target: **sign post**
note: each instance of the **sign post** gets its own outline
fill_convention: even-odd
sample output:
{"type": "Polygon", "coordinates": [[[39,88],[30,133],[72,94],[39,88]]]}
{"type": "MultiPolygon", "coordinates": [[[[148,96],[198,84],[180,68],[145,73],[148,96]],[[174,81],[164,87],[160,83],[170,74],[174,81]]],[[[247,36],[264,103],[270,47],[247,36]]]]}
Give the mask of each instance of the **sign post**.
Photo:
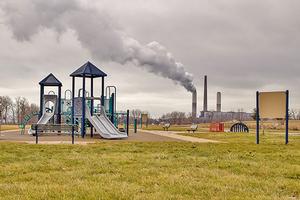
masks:
{"type": "Polygon", "coordinates": [[[259,109],[259,93],[257,90],[256,95],[256,144],[259,144],[259,139],[260,123],[260,119],[259,112],[260,114],[259,109]]]}
{"type": "Polygon", "coordinates": [[[285,144],[288,144],[288,140],[289,126],[289,92],[287,89],[286,94],[286,129],[285,140],[285,144]]]}
{"type": "Polygon", "coordinates": [[[286,91],[272,92],[256,92],[256,144],[260,144],[260,120],[263,119],[285,119],[286,123],[285,130],[286,128],[285,135],[285,144],[288,144],[289,122],[289,92],[287,89],[286,91]]]}

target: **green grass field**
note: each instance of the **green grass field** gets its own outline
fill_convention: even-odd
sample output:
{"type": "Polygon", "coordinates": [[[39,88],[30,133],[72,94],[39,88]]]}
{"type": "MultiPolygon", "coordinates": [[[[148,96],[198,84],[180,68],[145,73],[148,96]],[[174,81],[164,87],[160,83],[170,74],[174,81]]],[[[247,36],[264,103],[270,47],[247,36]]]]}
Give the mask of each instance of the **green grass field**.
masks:
{"type": "Polygon", "coordinates": [[[117,141],[118,142],[101,142],[85,146],[75,145],[37,145],[6,143],[0,143],[0,199],[134,199],[280,199],[300,199],[300,136],[291,136],[289,145],[285,145],[282,135],[266,135],[261,138],[262,145],[254,145],[255,138],[253,134],[216,134],[200,133],[192,136],[218,140],[228,143],[212,144],[201,144],[178,142],[150,142],[146,143],[117,141]]]}
{"type": "Polygon", "coordinates": [[[0,125],[0,129],[1,131],[14,130],[18,130],[19,128],[19,126],[17,125],[0,125]]]}

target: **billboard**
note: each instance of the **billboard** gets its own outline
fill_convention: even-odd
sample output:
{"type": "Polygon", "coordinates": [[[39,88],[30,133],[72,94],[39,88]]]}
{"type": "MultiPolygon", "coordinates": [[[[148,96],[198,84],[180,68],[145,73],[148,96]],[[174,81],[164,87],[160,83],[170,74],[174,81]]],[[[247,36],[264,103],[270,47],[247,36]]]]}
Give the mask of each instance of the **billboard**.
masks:
{"type": "Polygon", "coordinates": [[[259,114],[260,118],[264,119],[275,119],[279,118],[284,119],[286,116],[286,97],[287,93],[284,91],[280,91],[278,92],[260,92],[259,95],[259,114]]]}

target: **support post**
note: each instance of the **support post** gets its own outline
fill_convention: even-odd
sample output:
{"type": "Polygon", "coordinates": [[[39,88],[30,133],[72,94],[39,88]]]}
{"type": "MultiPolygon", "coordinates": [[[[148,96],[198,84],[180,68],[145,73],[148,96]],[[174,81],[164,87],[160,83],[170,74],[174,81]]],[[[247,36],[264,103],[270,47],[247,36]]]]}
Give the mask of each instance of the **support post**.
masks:
{"type": "Polygon", "coordinates": [[[101,90],[101,105],[104,106],[104,91],[105,83],[104,85],[105,81],[104,83],[104,77],[102,77],[102,81],[101,90]]]}
{"type": "Polygon", "coordinates": [[[74,130],[75,118],[74,114],[75,116],[75,104],[74,106],[75,102],[75,77],[72,77],[72,144],[74,144],[74,130]]]}
{"type": "Polygon", "coordinates": [[[44,91],[44,87],[42,84],[40,87],[40,106],[39,119],[42,117],[43,111],[43,106],[44,108],[43,101],[44,91]]]}
{"type": "Polygon", "coordinates": [[[35,137],[36,141],[36,144],[38,144],[38,124],[36,124],[35,127],[35,133],[36,139],[35,137]]]}
{"type": "Polygon", "coordinates": [[[260,121],[259,110],[259,93],[257,90],[256,95],[256,144],[259,144],[259,130],[260,132],[259,128],[260,124],[259,119],[260,121]]]}
{"type": "Polygon", "coordinates": [[[110,102],[112,102],[111,107],[111,121],[114,125],[114,120],[115,106],[115,95],[113,92],[111,96],[112,101],[110,102]]]}
{"type": "Polygon", "coordinates": [[[82,98],[82,118],[81,131],[81,135],[83,139],[85,136],[85,113],[86,105],[85,101],[86,91],[85,79],[85,75],[83,75],[83,88],[82,93],[83,91],[82,98]]]}
{"type": "Polygon", "coordinates": [[[62,97],[61,92],[61,86],[59,86],[58,89],[58,107],[57,122],[55,123],[60,124],[61,124],[61,102],[62,104],[61,99],[61,95],[62,97]]]}
{"type": "Polygon", "coordinates": [[[135,117],[134,122],[134,133],[137,133],[137,119],[135,117]]]}
{"type": "MultiPolygon", "coordinates": [[[[91,103],[91,109],[90,107],[91,116],[93,116],[94,108],[94,100],[93,99],[94,95],[93,86],[94,88],[93,83],[93,76],[91,79],[91,98],[92,96],[91,103]]],[[[90,122],[90,125],[91,137],[93,137],[93,133],[94,129],[93,131],[93,126],[90,122]]]]}
{"type": "Polygon", "coordinates": [[[127,114],[126,123],[126,131],[128,137],[129,135],[129,110],[127,110],[127,114]]]}
{"type": "Polygon", "coordinates": [[[285,144],[288,144],[289,140],[288,136],[289,132],[289,90],[287,90],[286,93],[286,127],[285,140],[285,144]]]}

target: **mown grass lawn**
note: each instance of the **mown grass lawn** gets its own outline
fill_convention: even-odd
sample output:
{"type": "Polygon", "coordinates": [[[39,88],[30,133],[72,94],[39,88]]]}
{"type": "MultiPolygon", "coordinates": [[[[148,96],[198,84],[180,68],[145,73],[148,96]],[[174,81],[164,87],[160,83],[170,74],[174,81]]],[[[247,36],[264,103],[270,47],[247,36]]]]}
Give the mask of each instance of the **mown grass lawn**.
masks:
{"type": "Polygon", "coordinates": [[[256,146],[252,140],[255,136],[240,134],[195,134],[194,136],[220,140],[228,143],[216,144],[199,144],[179,142],[150,142],[146,143],[132,142],[101,142],[87,146],[73,145],[39,145],[0,143],[0,199],[133,199],[280,199],[300,199],[300,142],[299,137],[291,137],[290,145],[284,145],[281,136],[264,136],[264,143],[256,146]]]}
{"type": "Polygon", "coordinates": [[[19,126],[17,125],[2,125],[1,123],[0,128],[1,131],[14,130],[18,130],[19,128],[19,126]]]}

